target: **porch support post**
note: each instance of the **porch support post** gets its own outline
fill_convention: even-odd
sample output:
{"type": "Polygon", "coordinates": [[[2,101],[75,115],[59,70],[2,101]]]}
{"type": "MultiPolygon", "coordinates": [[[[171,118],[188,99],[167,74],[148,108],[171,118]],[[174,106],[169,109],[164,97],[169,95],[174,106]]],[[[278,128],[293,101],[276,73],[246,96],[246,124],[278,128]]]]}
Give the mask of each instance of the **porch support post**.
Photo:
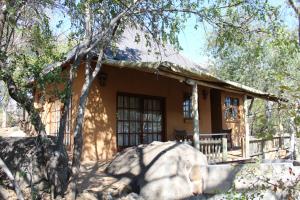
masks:
{"type": "Polygon", "coordinates": [[[194,147],[199,150],[200,150],[200,146],[199,129],[199,121],[198,104],[198,87],[196,82],[191,80],[190,79],[189,84],[193,85],[192,86],[192,109],[193,121],[193,133],[194,147]]]}
{"type": "Polygon", "coordinates": [[[249,115],[249,110],[247,98],[247,95],[244,95],[244,110],[245,126],[245,140],[244,149],[245,147],[243,157],[245,158],[249,158],[250,156],[250,130],[248,117],[249,115]]]}
{"type": "Polygon", "coordinates": [[[295,132],[294,117],[291,117],[290,122],[290,124],[292,132],[290,138],[290,147],[289,152],[290,150],[291,159],[294,160],[295,158],[295,132]]]}

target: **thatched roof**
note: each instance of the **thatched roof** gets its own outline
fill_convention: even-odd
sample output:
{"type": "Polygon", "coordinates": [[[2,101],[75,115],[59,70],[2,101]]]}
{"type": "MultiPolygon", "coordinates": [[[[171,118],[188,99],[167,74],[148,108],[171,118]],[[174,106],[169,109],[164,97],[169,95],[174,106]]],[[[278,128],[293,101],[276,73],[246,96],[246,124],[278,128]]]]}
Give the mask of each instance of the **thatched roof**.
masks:
{"type": "MultiPolygon", "coordinates": [[[[132,68],[138,70],[160,74],[185,81],[189,79],[197,81],[198,85],[203,85],[217,89],[229,91],[246,94],[250,97],[256,97],[268,100],[275,101],[285,100],[271,94],[231,81],[223,80],[209,73],[205,64],[198,64],[190,60],[182,55],[170,45],[164,45],[164,46],[157,44],[154,40],[150,41],[149,36],[146,36],[145,32],[132,28],[127,28],[119,39],[114,48],[107,49],[105,52],[105,57],[104,64],[114,67],[127,68],[132,68]],[[138,34],[139,41],[135,42],[138,34]],[[145,38],[148,38],[148,43],[145,38]],[[151,46],[147,45],[151,43],[151,46]]],[[[67,63],[56,63],[51,65],[49,65],[45,70],[46,74],[54,68],[67,63]]],[[[66,62],[71,62],[73,58],[69,55],[74,55],[75,47],[66,57],[66,62]]]]}

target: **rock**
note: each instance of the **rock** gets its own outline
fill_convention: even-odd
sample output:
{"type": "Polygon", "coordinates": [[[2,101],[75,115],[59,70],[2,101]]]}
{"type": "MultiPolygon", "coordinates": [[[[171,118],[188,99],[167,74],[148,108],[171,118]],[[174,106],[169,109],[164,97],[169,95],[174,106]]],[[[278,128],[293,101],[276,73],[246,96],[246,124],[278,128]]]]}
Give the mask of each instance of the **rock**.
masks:
{"type": "MultiPolygon", "coordinates": [[[[15,176],[16,180],[19,182],[21,189],[27,188],[31,188],[31,183],[35,190],[42,191],[49,191],[49,185],[55,185],[54,195],[63,195],[66,188],[66,185],[69,177],[68,158],[66,152],[59,154],[55,151],[55,137],[50,137],[46,140],[42,142],[42,139],[38,137],[13,137],[8,138],[0,138],[0,153],[1,157],[8,167],[12,172],[15,176]]],[[[1,173],[0,178],[1,180],[1,173]]]]}
{"type": "Polygon", "coordinates": [[[115,177],[119,178],[126,179],[133,192],[139,193],[142,198],[147,199],[180,199],[189,197],[197,194],[201,194],[205,186],[204,184],[207,176],[207,159],[200,151],[187,144],[172,142],[154,142],[148,145],[142,145],[125,149],[123,152],[119,153],[106,169],[106,172],[115,177]]]}
{"type": "Polygon", "coordinates": [[[96,195],[92,192],[85,191],[81,193],[80,193],[78,197],[75,199],[80,200],[95,200],[99,199],[97,197],[97,195],[96,195]]]}
{"type": "Polygon", "coordinates": [[[143,200],[143,198],[137,194],[135,193],[131,193],[123,197],[119,198],[119,200],[143,200]]]}

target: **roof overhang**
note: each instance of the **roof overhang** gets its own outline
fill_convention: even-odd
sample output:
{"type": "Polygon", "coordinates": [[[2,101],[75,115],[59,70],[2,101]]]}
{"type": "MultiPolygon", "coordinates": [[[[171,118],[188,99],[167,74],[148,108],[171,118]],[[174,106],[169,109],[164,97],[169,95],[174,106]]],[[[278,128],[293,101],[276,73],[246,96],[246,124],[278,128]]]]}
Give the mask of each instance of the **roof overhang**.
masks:
{"type": "Polygon", "coordinates": [[[251,87],[231,81],[221,79],[213,75],[206,72],[186,70],[184,67],[174,64],[170,62],[138,62],[126,61],[110,60],[106,60],[102,63],[109,66],[124,68],[130,68],[146,72],[154,73],[159,75],[166,76],[172,78],[177,79],[182,82],[192,79],[199,85],[201,85],[226,91],[230,92],[243,94],[248,96],[248,98],[254,98],[254,97],[271,101],[279,102],[280,101],[288,101],[281,97],[276,96],[276,95],[261,91],[251,87]]]}

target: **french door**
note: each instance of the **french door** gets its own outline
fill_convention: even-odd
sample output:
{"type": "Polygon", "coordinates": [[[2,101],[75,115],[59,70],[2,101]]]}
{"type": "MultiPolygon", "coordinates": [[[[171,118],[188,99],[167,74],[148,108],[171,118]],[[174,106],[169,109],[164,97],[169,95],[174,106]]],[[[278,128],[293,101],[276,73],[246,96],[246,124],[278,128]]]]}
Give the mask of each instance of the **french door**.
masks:
{"type": "Polygon", "coordinates": [[[141,144],[147,144],[153,141],[162,141],[164,133],[164,121],[163,117],[164,109],[164,99],[159,97],[154,97],[135,95],[128,94],[118,93],[117,98],[117,140],[118,148],[121,149],[131,146],[135,146],[141,144]]]}

